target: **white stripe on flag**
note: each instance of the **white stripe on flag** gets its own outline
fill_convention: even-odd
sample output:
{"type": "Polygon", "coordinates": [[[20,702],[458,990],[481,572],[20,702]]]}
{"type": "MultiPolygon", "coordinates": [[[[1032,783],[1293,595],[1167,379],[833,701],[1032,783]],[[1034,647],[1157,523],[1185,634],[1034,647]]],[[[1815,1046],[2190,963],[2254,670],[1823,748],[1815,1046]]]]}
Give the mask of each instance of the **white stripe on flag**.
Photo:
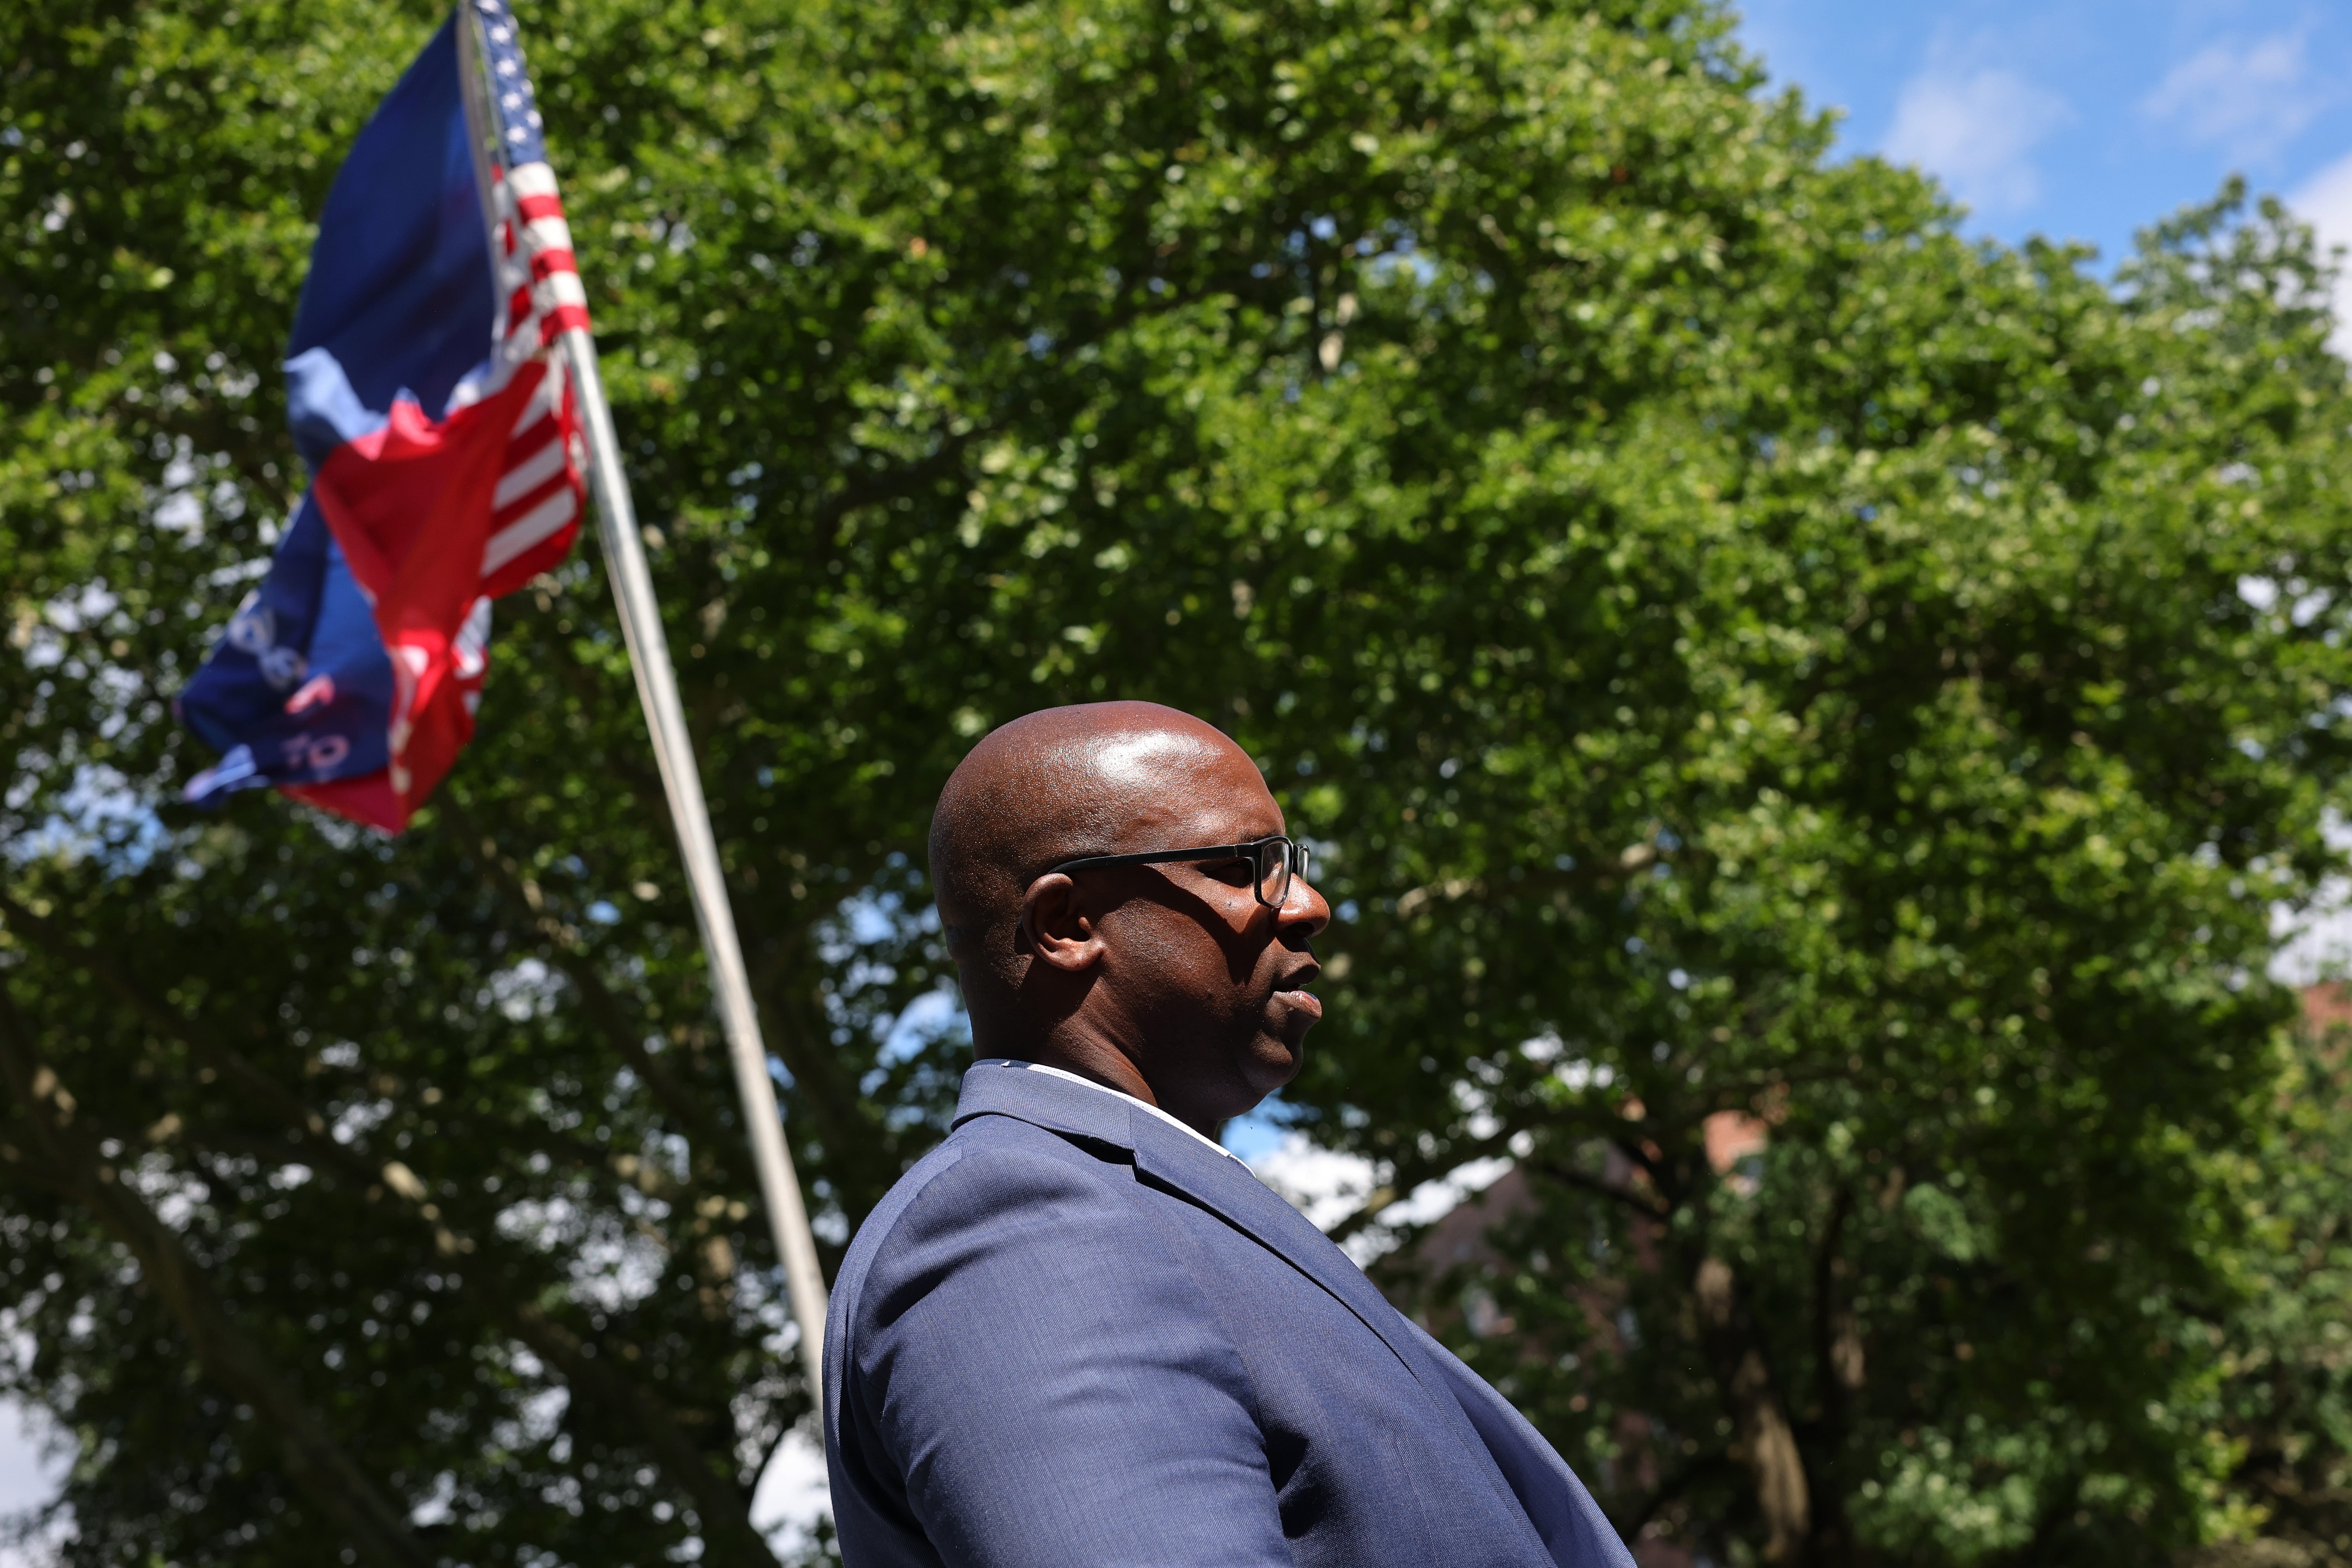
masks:
{"type": "Polygon", "coordinates": [[[549,216],[532,220],[525,226],[531,248],[537,251],[554,249],[570,250],[573,248],[572,237],[565,219],[561,216],[549,216]]]}
{"type": "Polygon", "coordinates": [[[509,435],[518,437],[552,411],[561,395],[562,373],[559,366],[551,365],[521,410],[509,435]]]}
{"type": "Polygon", "coordinates": [[[551,167],[543,162],[533,162],[510,168],[507,172],[507,182],[517,198],[558,195],[557,184],[551,167]]]}
{"type": "Polygon", "coordinates": [[[516,467],[509,468],[498,483],[493,499],[494,508],[501,510],[520,500],[562,470],[565,458],[564,443],[553,432],[550,438],[532,455],[516,467]]]}
{"type": "Polygon", "coordinates": [[[494,573],[570,522],[576,514],[577,501],[568,486],[558,490],[542,504],[490,537],[487,544],[481,570],[485,577],[494,573]]]}
{"type": "Polygon", "coordinates": [[[545,290],[547,300],[556,306],[568,305],[584,307],[586,303],[584,287],[576,274],[568,270],[552,272],[541,282],[545,290]]]}

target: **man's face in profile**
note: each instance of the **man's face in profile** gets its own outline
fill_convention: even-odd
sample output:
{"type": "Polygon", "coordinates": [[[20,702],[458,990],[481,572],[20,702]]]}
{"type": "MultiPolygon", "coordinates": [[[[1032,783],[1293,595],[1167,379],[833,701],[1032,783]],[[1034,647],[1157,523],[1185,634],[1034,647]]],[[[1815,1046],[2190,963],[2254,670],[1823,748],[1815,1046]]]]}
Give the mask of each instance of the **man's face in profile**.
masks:
{"type": "MultiPolygon", "coordinates": [[[[1238,1115],[1296,1078],[1302,1063],[1305,1035],[1322,1016],[1322,1002],[1307,989],[1320,973],[1309,942],[1330,921],[1329,907],[1304,875],[1293,877],[1281,909],[1268,909],[1257,897],[1257,867],[1244,858],[1080,870],[1072,877],[1076,909],[1092,919],[1103,946],[1099,963],[1139,1044],[1148,1043],[1154,1067],[1186,1079],[1238,1115]]],[[[1214,749],[1191,745],[1183,756],[1153,755],[1150,736],[1139,738],[1134,764],[1154,779],[1154,800],[1125,838],[1134,852],[1255,841],[1285,833],[1284,816],[1251,760],[1229,742],[1214,749]]]]}
{"type": "Polygon", "coordinates": [[[1278,845],[1263,866],[1235,854],[1170,860],[1157,857],[1277,838],[1286,825],[1255,763],[1232,740],[1199,719],[1153,703],[1115,702],[1043,710],[993,731],[961,764],[942,794],[933,829],[933,877],[981,1048],[1061,1067],[1152,1101],[1198,1129],[1246,1111],[1298,1074],[1304,1037],[1322,1013],[1308,987],[1319,973],[1308,942],[1329,922],[1329,907],[1278,845]],[[1154,857],[1150,864],[1083,864],[1107,857],[1154,857]],[[1286,873],[1286,889],[1264,873],[1286,873]]]}

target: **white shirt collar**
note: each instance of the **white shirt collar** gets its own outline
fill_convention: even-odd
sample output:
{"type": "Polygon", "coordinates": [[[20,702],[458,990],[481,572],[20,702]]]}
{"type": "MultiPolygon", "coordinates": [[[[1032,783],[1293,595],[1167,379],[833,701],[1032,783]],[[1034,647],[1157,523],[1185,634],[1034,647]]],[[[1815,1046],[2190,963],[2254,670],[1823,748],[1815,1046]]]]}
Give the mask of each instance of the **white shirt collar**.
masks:
{"type": "Polygon", "coordinates": [[[1232,1152],[1163,1110],[1126,1093],[1052,1066],[1010,1058],[979,1058],[973,1066],[1019,1068],[1043,1073],[1115,1097],[1160,1121],[1224,1157],[1242,1163],[1232,1152]]]}

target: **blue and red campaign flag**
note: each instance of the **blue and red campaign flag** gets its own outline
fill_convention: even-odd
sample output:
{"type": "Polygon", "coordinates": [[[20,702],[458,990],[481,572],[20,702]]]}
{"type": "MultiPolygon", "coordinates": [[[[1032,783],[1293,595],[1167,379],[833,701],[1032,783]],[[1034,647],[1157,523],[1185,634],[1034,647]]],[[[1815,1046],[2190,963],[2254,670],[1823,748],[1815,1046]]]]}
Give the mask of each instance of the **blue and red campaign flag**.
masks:
{"type": "Polygon", "coordinates": [[[400,832],[468,742],[488,657],[490,602],[563,560],[579,531],[583,497],[577,418],[559,334],[587,326],[587,310],[528,77],[504,0],[468,0],[478,16],[482,67],[475,127],[469,128],[465,73],[477,68],[458,31],[478,20],[458,15],[442,26],[363,130],[334,182],[322,216],[286,360],[290,426],[312,479],[258,587],[247,598],[177,705],[185,723],[223,757],[186,786],[192,802],[260,784],[386,831],[400,832]]]}

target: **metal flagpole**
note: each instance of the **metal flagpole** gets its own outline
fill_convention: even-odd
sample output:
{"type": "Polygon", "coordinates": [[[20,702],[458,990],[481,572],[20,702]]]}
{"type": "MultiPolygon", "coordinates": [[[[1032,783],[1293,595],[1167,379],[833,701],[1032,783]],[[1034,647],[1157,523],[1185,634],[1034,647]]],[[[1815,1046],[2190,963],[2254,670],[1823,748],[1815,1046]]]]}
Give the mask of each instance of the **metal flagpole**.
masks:
{"type": "Polygon", "coordinates": [[[694,754],[591,336],[585,329],[572,328],[559,339],[571,363],[590,463],[599,531],[637,686],[680,843],[751,1137],[762,1196],[787,1281],[813,1400],[822,1419],[822,1349],[828,1302],[811,1227],[787,1145],[694,754]]]}
{"type": "MultiPolygon", "coordinates": [[[[810,1224],[787,1145],[698,773],[592,337],[586,328],[573,327],[558,339],[571,366],[587,451],[599,532],[639,694],[685,861],[692,900],[716,994],[753,1152],[762,1201],[785,1275],[813,1403],[822,1419],[824,1335],[828,1302],[810,1224]]],[[[477,6],[460,0],[465,99],[487,213],[490,216],[483,133],[488,123],[477,6]]]]}

